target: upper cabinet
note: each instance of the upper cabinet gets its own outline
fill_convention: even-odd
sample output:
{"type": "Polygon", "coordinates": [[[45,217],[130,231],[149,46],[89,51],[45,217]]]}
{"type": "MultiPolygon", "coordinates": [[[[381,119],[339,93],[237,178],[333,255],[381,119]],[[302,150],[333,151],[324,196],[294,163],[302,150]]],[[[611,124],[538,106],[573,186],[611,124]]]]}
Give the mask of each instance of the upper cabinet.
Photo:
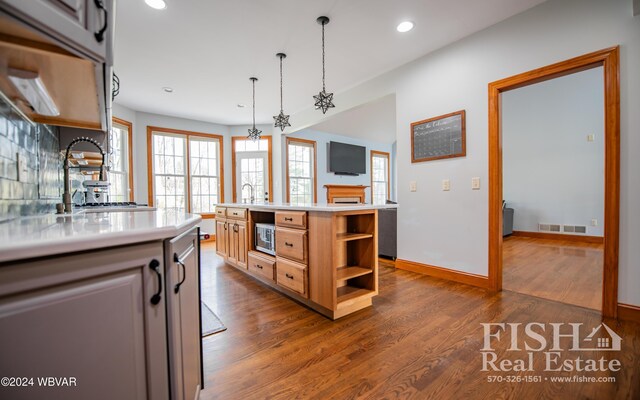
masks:
{"type": "Polygon", "coordinates": [[[106,131],[110,128],[111,108],[111,91],[113,56],[114,0],[0,0],[0,90],[30,118],[36,122],[54,125],[106,131]],[[42,101],[42,93],[35,98],[25,93],[26,86],[32,86],[36,92],[45,92],[44,97],[49,97],[49,101],[42,101]],[[45,106],[35,106],[37,102],[44,102],[45,106]]]}

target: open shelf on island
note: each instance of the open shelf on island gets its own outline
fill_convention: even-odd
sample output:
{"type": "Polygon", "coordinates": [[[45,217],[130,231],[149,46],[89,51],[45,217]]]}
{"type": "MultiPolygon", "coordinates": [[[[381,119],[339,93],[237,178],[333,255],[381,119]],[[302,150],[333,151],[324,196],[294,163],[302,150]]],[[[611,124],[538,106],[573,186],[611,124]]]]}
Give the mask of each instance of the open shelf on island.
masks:
{"type": "Polygon", "coordinates": [[[337,276],[336,281],[344,281],[353,278],[373,273],[373,269],[356,266],[344,266],[346,267],[341,267],[337,269],[337,276]]]}
{"type": "Polygon", "coordinates": [[[350,286],[343,286],[338,288],[337,289],[337,303],[339,308],[341,303],[345,303],[357,299],[361,299],[367,297],[372,297],[377,293],[373,290],[369,290],[369,289],[350,286]]]}
{"type": "Polygon", "coordinates": [[[337,240],[340,241],[347,241],[364,239],[373,237],[373,234],[369,233],[338,233],[337,236],[337,240]]]}

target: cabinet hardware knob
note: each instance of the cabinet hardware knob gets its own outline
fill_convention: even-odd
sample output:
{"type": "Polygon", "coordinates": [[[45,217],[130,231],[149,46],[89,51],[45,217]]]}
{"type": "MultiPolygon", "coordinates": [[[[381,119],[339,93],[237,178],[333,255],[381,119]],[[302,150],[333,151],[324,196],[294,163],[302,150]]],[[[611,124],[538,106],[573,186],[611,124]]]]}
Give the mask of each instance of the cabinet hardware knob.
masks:
{"type": "Polygon", "coordinates": [[[258,264],[255,265],[255,266],[260,269],[264,269],[262,268],[264,267],[258,264]]]}
{"type": "Polygon", "coordinates": [[[293,247],[293,244],[288,242],[283,243],[285,244],[285,246],[289,247],[293,247]]]}
{"type": "Polygon", "coordinates": [[[285,276],[289,279],[294,279],[293,275],[287,274],[289,273],[285,273],[285,276]]]}
{"type": "Polygon", "coordinates": [[[158,260],[154,259],[149,264],[150,269],[154,271],[157,275],[158,281],[158,291],[152,296],[150,300],[151,304],[156,305],[160,302],[161,298],[162,286],[162,276],[159,270],[160,264],[158,260]]]}
{"type": "Polygon", "coordinates": [[[181,281],[174,286],[174,293],[179,293],[180,287],[184,282],[186,278],[186,268],[184,264],[180,259],[177,254],[178,253],[174,253],[174,262],[178,264],[178,265],[182,267],[183,276],[181,281]]]}
{"type": "Polygon", "coordinates": [[[102,28],[97,32],[94,33],[95,38],[100,44],[104,39],[104,34],[108,26],[108,13],[104,5],[102,0],[94,0],[95,5],[98,9],[99,11],[103,11],[104,13],[104,24],[102,28]]]}

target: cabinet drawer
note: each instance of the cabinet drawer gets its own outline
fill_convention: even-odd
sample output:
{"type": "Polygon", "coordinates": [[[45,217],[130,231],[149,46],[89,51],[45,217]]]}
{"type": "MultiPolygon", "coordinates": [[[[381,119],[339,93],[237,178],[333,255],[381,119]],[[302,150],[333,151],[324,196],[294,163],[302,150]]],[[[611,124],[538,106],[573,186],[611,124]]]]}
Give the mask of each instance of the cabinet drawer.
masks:
{"type": "Polygon", "coordinates": [[[276,227],[276,255],[288,258],[306,264],[307,258],[307,232],[308,231],[276,227]]]}
{"type": "Polygon", "coordinates": [[[308,297],[307,290],[307,270],[306,266],[301,264],[284,259],[277,258],[276,264],[277,276],[277,284],[281,286],[285,287],[306,297],[308,297]]]}
{"type": "Polygon", "coordinates": [[[222,217],[222,218],[226,217],[226,212],[227,208],[226,207],[222,207],[216,206],[215,209],[215,215],[218,217],[222,217]]]}
{"type": "Polygon", "coordinates": [[[247,218],[247,209],[241,208],[227,208],[226,210],[226,214],[227,218],[239,219],[246,220],[247,218]]]}
{"type": "Polygon", "coordinates": [[[277,211],[275,214],[275,223],[277,226],[281,226],[299,228],[306,229],[307,225],[307,213],[303,211],[289,211],[285,212],[277,211]]]}
{"type": "Polygon", "coordinates": [[[250,252],[248,258],[248,268],[251,273],[261,276],[270,280],[275,280],[275,261],[269,260],[255,252],[250,252]]]}

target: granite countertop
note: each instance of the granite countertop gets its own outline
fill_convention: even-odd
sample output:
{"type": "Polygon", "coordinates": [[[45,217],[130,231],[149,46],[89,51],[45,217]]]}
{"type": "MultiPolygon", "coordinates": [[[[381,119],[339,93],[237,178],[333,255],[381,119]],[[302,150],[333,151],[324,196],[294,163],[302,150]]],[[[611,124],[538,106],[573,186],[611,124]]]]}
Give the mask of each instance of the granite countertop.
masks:
{"type": "Polygon", "coordinates": [[[202,220],[199,215],[160,210],[144,210],[140,211],[82,212],[70,214],[49,214],[17,218],[0,223],[0,263],[10,261],[110,247],[165,239],[177,236],[197,225],[202,220]]]}
{"type": "Polygon", "coordinates": [[[303,204],[295,205],[288,203],[258,203],[254,204],[240,203],[221,203],[216,206],[225,207],[229,207],[246,208],[254,210],[274,210],[283,209],[287,210],[310,211],[332,212],[364,210],[397,208],[398,204],[371,205],[373,204],[303,204]]]}

